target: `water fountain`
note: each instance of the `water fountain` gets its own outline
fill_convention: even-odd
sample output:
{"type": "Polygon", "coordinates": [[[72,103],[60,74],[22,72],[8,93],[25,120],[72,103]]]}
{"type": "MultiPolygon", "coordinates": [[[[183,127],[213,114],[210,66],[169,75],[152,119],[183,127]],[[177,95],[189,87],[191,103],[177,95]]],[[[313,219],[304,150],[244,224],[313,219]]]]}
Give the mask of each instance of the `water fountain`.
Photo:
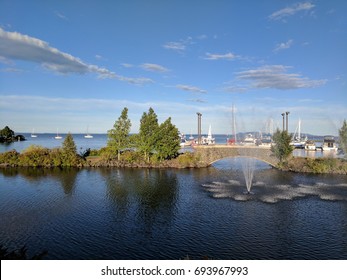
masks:
{"type": "Polygon", "coordinates": [[[254,158],[246,157],[242,162],[242,169],[244,176],[247,189],[247,194],[252,194],[251,191],[252,184],[254,172],[255,166],[255,160],[254,158]]]}

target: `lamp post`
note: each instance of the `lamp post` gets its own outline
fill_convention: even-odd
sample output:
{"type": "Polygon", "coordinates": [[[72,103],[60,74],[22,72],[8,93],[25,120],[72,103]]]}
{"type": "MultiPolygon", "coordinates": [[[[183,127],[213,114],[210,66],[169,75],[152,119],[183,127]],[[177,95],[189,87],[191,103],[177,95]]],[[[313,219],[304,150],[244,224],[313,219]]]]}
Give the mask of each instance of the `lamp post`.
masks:
{"type": "Polygon", "coordinates": [[[285,114],[285,113],[280,114],[282,115],[283,119],[283,129],[282,129],[284,132],[285,128],[285,116],[284,118],[285,114]]]}
{"type": "Polygon", "coordinates": [[[286,130],[288,134],[288,116],[290,112],[286,112],[285,115],[286,113],[286,130]]]}
{"type": "Polygon", "coordinates": [[[202,144],[201,143],[201,118],[202,114],[198,112],[197,114],[198,118],[198,145],[202,144]]]}

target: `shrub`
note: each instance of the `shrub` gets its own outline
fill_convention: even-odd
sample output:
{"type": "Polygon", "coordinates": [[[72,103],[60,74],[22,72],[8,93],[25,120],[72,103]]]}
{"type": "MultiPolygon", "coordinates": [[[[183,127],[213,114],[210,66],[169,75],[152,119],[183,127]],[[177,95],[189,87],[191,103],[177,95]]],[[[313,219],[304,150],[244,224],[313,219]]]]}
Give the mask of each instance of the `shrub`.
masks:
{"type": "Polygon", "coordinates": [[[18,165],[19,156],[20,154],[15,150],[10,150],[12,151],[3,152],[5,153],[0,153],[0,164],[18,165]]]}
{"type": "Polygon", "coordinates": [[[33,145],[31,145],[20,154],[19,161],[20,165],[25,166],[39,167],[40,166],[49,166],[51,165],[50,156],[50,150],[41,146],[33,145]]]}

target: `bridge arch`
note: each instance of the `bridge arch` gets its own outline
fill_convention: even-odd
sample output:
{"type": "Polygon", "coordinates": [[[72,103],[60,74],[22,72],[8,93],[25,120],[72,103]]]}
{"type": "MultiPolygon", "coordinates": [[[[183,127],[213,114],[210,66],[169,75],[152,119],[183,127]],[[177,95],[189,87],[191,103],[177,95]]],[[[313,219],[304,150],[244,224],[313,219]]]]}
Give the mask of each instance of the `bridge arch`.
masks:
{"type": "Polygon", "coordinates": [[[219,159],[215,159],[215,160],[207,164],[210,165],[211,165],[217,162],[225,159],[238,158],[249,158],[257,160],[267,164],[273,167],[277,167],[275,166],[274,165],[274,164],[266,160],[258,158],[259,157],[253,156],[236,155],[234,156],[227,156],[219,159]]]}
{"type": "Polygon", "coordinates": [[[254,158],[260,161],[262,161],[274,167],[276,167],[279,162],[278,159],[274,156],[269,148],[262,148],[255,146],[239,146],[217,145],[212,146],[197,146],[194,148],[196,154],[200,157],[200,161],[207,165],[210,165],[216,162],[225,158],[241,157],[245,157],[254,158]]]}

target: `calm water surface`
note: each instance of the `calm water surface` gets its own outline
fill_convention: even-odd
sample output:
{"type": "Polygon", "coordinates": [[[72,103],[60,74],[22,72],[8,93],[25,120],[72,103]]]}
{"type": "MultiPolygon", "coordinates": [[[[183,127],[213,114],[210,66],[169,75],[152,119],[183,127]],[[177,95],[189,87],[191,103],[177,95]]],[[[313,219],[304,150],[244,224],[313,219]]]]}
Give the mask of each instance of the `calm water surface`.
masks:
{"type": "Polygon", "coordinates": [[[178,170],[170,169],[92,169],[74,170],[14,169],[0,170],[0,244],[12,250],[27,246],[29,256],[47,250],[47,259],[181,259],[187,256],[194,259],[207,257],[215,259],[347,259],[347,176],[315,175],[284,173],[271,168],[257,160],[251,195],[244,194],[246,189],[242,169],[242,158],[221,160],[211,168],[178,170]]]}

